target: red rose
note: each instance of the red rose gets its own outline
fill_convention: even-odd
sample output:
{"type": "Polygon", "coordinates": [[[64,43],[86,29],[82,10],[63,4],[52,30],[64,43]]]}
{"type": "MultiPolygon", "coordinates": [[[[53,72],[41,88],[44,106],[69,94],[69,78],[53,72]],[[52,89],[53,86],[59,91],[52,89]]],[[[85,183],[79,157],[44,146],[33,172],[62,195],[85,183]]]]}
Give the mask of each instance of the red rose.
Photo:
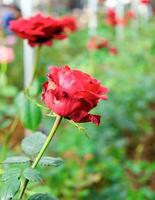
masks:
{"type": "Polygon", "coordinates": [[[126,21],[129,21],[136,18],[136,13],[134,11],[130,10],[128,10],[125,14],[126,21]]]}
{"type": "Polygon", "coordinates": [[[109,49],[109,53],[112,55],[117,55],[118,53],[118,52],[117,48],[113,47],[110,47],[109,49]]]}
{"type": "Polygon", "coordinates": [[[109,48],[108,47],[109,44],[107,40],[103,39],[100,41],[101,42],[97,44],[97,49],[109,48]]]}
{"type": "Polygon", "coordinates": [[[118,52],[117,48],[113,47],[112,48],[108,40],[104,39],[99,36],[95,36],[91,38],[90,39],[88,42],[87,46],[88,50],[92,51],[97,50],[105,49],[106,50],[110,53],[109,54],[113,55],[117,55],[118,53],[118,52]]]}
{"type": "Polygon", "coordinates": [[[108,25],[115,26],[117,25],[117,17],[115,9],[111,8],[107,10],[106,15],[106,21],[108,25]]]}
{"type": "Polygon", "coordinates": [[[61,40],[66,38],[69,32],[72,32],[77,30],[77,26],[75,18],[70,16],[64,16],[64,17],[60,19],[62,20],[59,20],[60,25],[59,23],[60,30],[62,27],[62,32],[59,33],[59,29],[54,29],[56,30],[54,34],[53,33],[54,37],[53,35],[54,39],[56,39],[61,40]]]}
{"type": "Polygon", "coordinates": [[[105,100],[108,98],[104,95],[108,92],[108,89],[102,86],[100,82],[87,74],[82,72],[78,70],[71,70],[69,66],[64,66],[60,68],[56,67],[51,67],[48,76],[49,80],[43,85],[43,89],[42,98],[46,105],[54,112],[61,116],[72,120],[76,122],[92,122],[99,125],[100,121],[100,115],[93,115],[88,112],[98,105],[99,100],[105,100]]]}
{"type": "Polygon", "coordinates": [[[150,4],[150,0],[140,0],[141,3],[146,5],[149,4],[150,4]]]}
{"type": "Polygon", "coordinates": [[[102,38],[98,36],[93,36],[88,42],[87,46],[88,50],[104,49],[108,49],[109,45],[109,44],[108,40],[102,38]]]}
{"type": "Polygon", "coordinates": [[[76,31],[77,30],[77,26],[76,19],[74,17],[70,16],[64,16],[62,19],[64,27],[69,31],[76,31]]]}
{"type": "Polygon", "coordinates": [[[32,47],[34,46],[41,45],[45,45],[49,46],[52,44],[52,40],[55,39],[64,39],[67,37],[67,33],[65,29],[67,27],[66,26],[63,19],[57,19],[47,16],[47,17],[40,14],[38,14],[34,16],[27,19],[21,18],[17,20],[14,20],[10,22],[10,26],[11,30],[17,34],[17,36],[21,37],[23,39],[27,39],[29,43],[32,47]]]}
{"type": "Polygon", "coordinates": [[[120,25],[122,26],[125,25],[126,22],[124,18],[122,18],[118,17],[115,9],[113,8],[111,8],[107,10],[106,15],[106,23],[111,26],[115,26],[120,25]]]}

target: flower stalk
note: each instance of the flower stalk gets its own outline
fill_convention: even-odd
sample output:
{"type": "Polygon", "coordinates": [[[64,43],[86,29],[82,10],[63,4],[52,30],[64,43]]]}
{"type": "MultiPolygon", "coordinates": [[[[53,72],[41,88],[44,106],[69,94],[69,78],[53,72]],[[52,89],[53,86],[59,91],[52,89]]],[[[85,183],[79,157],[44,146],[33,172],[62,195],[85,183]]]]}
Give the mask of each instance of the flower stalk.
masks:
{"type": "MultiPolygon", "coordinates": [[[[55,120],[54,124],[45,142],[42,148],[34,161],[31,166],[32,169],[36,168],[39,162],[47,148],[48,147],[56,132],[62,119],[62,117],[57,115],[56,119],[55,120]]],[[[26,178],[21,189],[19,196],[19,200],[22,200],[24,194],[26,189],[29,182],[28,178],[27,180],[26,178]]]]}
{"type": "Polygon", "coordinates": [[[1,65],[1,71],[4,75],[7,71],[8,63],[6,62],[2,62],[1,65]]]}
{"type": "Polygon", "coordinates": [[[33,69],[32,79],[30,84],[30,86],[36,77],[37,72],[37,68],[39,64],[40,58],[41,46],[37,46],[35,50],[35,55],[33,69]]]}

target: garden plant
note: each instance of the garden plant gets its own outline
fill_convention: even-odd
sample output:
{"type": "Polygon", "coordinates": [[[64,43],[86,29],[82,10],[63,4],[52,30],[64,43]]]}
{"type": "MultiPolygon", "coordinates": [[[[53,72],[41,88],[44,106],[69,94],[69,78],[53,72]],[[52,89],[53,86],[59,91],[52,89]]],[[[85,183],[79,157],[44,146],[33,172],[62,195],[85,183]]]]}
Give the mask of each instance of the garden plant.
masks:
{"type": "MultiPolygon", "coordinates": [[[[40,13],[27,18],[22,17],[17,20],[12,20],[10,24],[11,36],[3,36],[3,44],[0,48],[0,173],[0,200],[7,200],[28,200],[105,200],[155,200],[155,187],[154,180],[155,168],[154,147],[155,139],[154,135],[155,127],[155,93],[154,89],[155,83],[154,67],[155,43],[154,37],[155,31],[154,25],[155,21],[154,16],[147,22],[143,16],[137,16],[133,10],[127,8],[124,14],[124,18],[117,17],[117,10],[109,8],[103,13],[98,13],[98,25],[95,35],[90,35],[87,27],[80,24],[80,20],[72,16],[51,17],[40,13]],[[23,87],[23,58],[22,51],[24,39],[34,50],[34,59],[32,79],[26,88],[23,87]],[[117,27],[123,27],[124,33],[124,38],[117,38],[117,27]]],[[[142,7],[148,6],[149,1],[141,1],[142,7]]]]}

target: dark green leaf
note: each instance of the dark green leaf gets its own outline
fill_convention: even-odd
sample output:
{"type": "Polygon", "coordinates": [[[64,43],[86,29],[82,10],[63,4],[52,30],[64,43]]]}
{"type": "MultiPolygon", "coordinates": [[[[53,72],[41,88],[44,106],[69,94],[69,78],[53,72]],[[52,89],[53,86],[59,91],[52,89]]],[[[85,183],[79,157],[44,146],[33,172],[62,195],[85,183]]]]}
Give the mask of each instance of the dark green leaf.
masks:
{"type": "Polygon", "coordinates": [[[40,165],[49,166],[53,166],[57,167],[63,164],[63,160],[62,159],[58,157],[58,158],[46,156],[45,156],[43,157],[42,157],[39,163],[40,165]]]}
{"type": "Polygon", "coordinates": [[[30,168],[26,168],[23,173],[24,177],[30,181],[38,182],[42,180],[42,179],[39,172],[35,169],[30,168]]]}
{"type": "Polygon", "coordinates": [[[37,132],[35,133],[30,135],[23,139],[21,146],[24,152],[29,156],[36,156],[34,155],[38,154],[46,140],[47,137],[43,134],[41,132],[37,132]]]}
{"type": "Polygon", "coordinates": [[[36,195],[32,195],[28,200],[56,200],[56,199],[52,197],[48,194],[34,194],[36,195]]]}
{"type": "Polygon", "coordinates": [[[25,163],[31,162],[30,161],[30,159],[28,157],[24,156],[16,156],[14,157],[8,157],[4,162],[4,164],[15,164],[20,163],[18,164],[22,163],[20,164],[25,163]]]}
{"type": "Polygon", "coordinates": [[[17,179],[11,179],[9,180],[8,180],[4,183],[2,188],[0,192],[0,199],[3,200],[9,200],[13,198],[19,189],[20,185],[20,181],[17,179]]]}
{"type": "Polygon", "coordinates": [[[22,93],[20,93],[16,99],[16,104],[19,116],[21,121],[25,127],[29,129],[34,130],[38,127],[41,121],[42,116],[41,109],[33,102],[35,101],[32,101],[26,98],[26,96],[22,93]]]}

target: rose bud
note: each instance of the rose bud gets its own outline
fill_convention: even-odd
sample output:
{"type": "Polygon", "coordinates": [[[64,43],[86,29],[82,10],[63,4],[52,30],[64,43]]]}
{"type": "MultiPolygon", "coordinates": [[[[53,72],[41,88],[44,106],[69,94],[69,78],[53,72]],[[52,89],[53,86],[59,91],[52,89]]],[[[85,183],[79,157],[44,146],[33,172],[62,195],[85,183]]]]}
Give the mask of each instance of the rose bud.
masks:
{"type": "Polygon", "coordinates": [[[104,95],[108,92],[108,89],[102,85],[99,81],[89,75],[78,70],[71,70],[69,66],[64,66],[60,67],[50,67],[50,71],[48,75],[48,81],[44,83],[43,87],[42,98],[48,108],[52,110],[55,113],[63,117],[80,123],[85,122],[92,122],[98,126],[100,122],[100,116],[91,114],[90,115],[89,111],[96,107],[100,99],[101,100],[107,100],[107,96],[104,95]]]}

